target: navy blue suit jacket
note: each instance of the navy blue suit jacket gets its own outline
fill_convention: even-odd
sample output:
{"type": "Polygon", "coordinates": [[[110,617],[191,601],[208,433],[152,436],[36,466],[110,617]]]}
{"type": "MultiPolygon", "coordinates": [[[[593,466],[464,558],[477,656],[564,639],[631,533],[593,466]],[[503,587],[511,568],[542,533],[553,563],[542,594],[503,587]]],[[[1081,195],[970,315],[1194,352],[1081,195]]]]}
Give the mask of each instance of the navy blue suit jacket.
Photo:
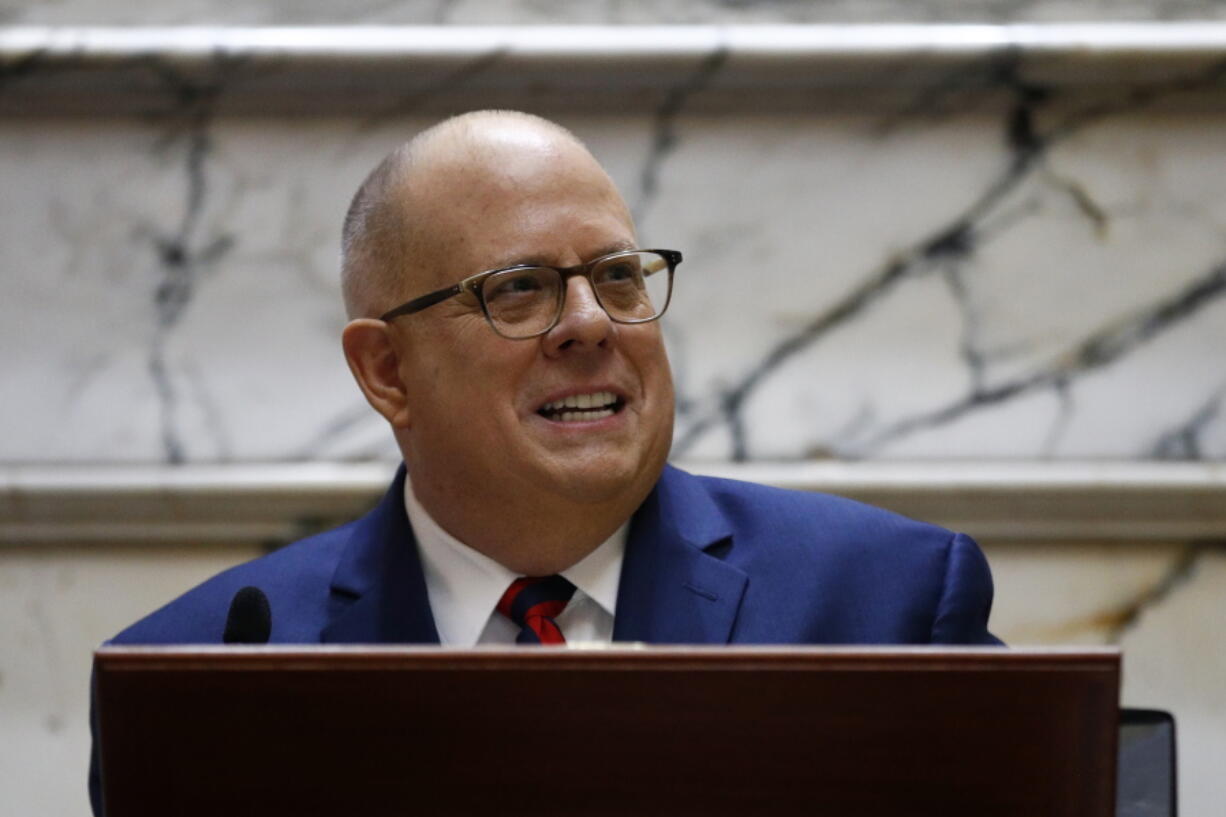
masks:
{"type": "MultiPolygon", "coordinates": [[[[631,522],[616,607],[614,640],[694,644],[996,644],[986,627],[992,596],[992,581],[985,559],[971,538],[842,498],[691,475],[669,466],[631,522]]],[[[272,643],[438,643],[421,565],[403,505],[403,470],[377,507],[361,519],[223,572],[120,633],[112,644],[220,643],[231,598],[242,586],[255,585],[267,594],[272,609],[272,643]]]]}
{"type": "MultiPolygon", "coordinates": [[[[670,466],[632,520],[624,558],[615,615],[613,640],[687,644],[999,644],[986,628],[993,592],[989,568],[971,538],[842,498],[691,475],[670,466]]],[[[263,590],[270,600],[273,643],[439,643],[421,565],[403,505],[403,469],[377,507],[361,519],[221,573],[121,632],[112,644],[220,643],[231,598],[241,588],[252,584],[263,590]]]]}

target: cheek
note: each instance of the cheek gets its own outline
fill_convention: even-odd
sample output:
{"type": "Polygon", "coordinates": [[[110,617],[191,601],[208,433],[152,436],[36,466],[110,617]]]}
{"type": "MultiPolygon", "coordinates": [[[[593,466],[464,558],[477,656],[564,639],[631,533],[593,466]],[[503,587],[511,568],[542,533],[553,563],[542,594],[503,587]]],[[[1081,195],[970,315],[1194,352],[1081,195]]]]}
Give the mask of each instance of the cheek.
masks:
{"type": "Polygon", "coordinates": [[[408,382],[415,393],[412,402],[419,407],[419,416],[430,416],[437,426],[452,432],[458,423],[476,432],[482,429],[494,429],[504,425],[516,416],[518,390],[531,370],[538,347],[529,341],[509,341],[496,335],[481,316],[458,314],[442,316],[436,323],[422,325],[412,361],[406,361],[405,370],[413,373],[414,380],[408,382]]]}
{"type": "Polygon", "coordinates": [[[499,355],[488,350],[460,361],[450,361],[451,368],[439,377],[433,390],[433,398],[438,404],[436,411],[461,417],[474,433],[481,432],[483,437],[504,433],[508,425],[518,425],[519,390],[524,370],[524,362],[513,356],[499,355]]]}
{"type": "Polygon", "coordinates": [[[437,392],[440,388],[440,381],[443,368],[441,363],[435,360],[423,361],[413,361],[405,360],[402,364],[400,370],[400,376],[406,391],[407,399],[411,406],[420,410],[428,404],[430,395],[437,392]]]}
{"type": "Polygon", "coordinates": [[[631,353],[645,386],[651,390],[653,398],[668,398],[672,393],[672,380],[670,366],[661,335],[658,329],[651,334],[636,338],[631,353]]]}

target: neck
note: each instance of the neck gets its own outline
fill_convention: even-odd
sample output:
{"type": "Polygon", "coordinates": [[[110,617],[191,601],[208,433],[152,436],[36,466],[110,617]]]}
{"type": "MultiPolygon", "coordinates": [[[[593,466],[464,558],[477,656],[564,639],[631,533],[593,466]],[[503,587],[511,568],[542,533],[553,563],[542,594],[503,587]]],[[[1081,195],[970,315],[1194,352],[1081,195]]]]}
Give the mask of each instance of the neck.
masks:
{"type": "Polygon", "coordinates": [[[411,488],[417,500],[436,523],[457,540],[521,575],[540,576],[558,573],[579,562],[606,541],[632,516],[654,485],[654,480],[644,489],[627,491],[607,501],[579,503],[565,497],[534,495],[530,497],[519,496],[484,497],[474,502],[469,491],[450,491],[421,474],[409,472],[411,488]]]}

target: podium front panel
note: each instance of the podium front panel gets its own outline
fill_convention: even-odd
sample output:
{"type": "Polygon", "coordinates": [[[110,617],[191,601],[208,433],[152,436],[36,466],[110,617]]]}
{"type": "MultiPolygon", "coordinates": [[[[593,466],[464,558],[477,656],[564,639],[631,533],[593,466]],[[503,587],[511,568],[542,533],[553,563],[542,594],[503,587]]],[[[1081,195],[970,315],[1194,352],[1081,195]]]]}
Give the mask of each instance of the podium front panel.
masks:
{"type": "Polygon", "coordinates": [[[110,817],[186,815],[484,814],[583,815],[782,814],[1107,817],[1113,813],[1120,655],[1114,650],[751,648],[478,649],[465,651],[404,647],[112,648],[95,654],[104,794],[110,817]]]}

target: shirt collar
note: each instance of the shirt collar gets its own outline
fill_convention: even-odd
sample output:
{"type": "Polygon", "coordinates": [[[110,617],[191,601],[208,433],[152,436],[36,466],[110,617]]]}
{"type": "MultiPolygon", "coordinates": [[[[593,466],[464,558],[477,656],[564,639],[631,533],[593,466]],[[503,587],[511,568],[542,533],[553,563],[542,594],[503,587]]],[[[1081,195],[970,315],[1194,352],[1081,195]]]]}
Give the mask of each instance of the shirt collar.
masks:
{"type": "MultiPolygon", "coordinates": [[[[416,498],[407,477],[404,486],[404,503],[409,522],[418,543],[431,609],[441,642],[444,646],[469,647],[475,645],[506,588],[520,576],[494,560],[461,542],[438,525],[416,498]]],[[[560,573],[577,587],[577,593],[588,596],[609,615],[614,615],[626,538],[629,525],[628,519],[612,536],[584,558],[560,573]]]]}
{"type": "Polygon", "coordinates": [[[594,601],[610,616],[614,616],[620,579],[622,562],[629,525],[628,519],[603,543],[576,564],[562,571],[561,575],[573,583],[579,591],[594,601]]]}

